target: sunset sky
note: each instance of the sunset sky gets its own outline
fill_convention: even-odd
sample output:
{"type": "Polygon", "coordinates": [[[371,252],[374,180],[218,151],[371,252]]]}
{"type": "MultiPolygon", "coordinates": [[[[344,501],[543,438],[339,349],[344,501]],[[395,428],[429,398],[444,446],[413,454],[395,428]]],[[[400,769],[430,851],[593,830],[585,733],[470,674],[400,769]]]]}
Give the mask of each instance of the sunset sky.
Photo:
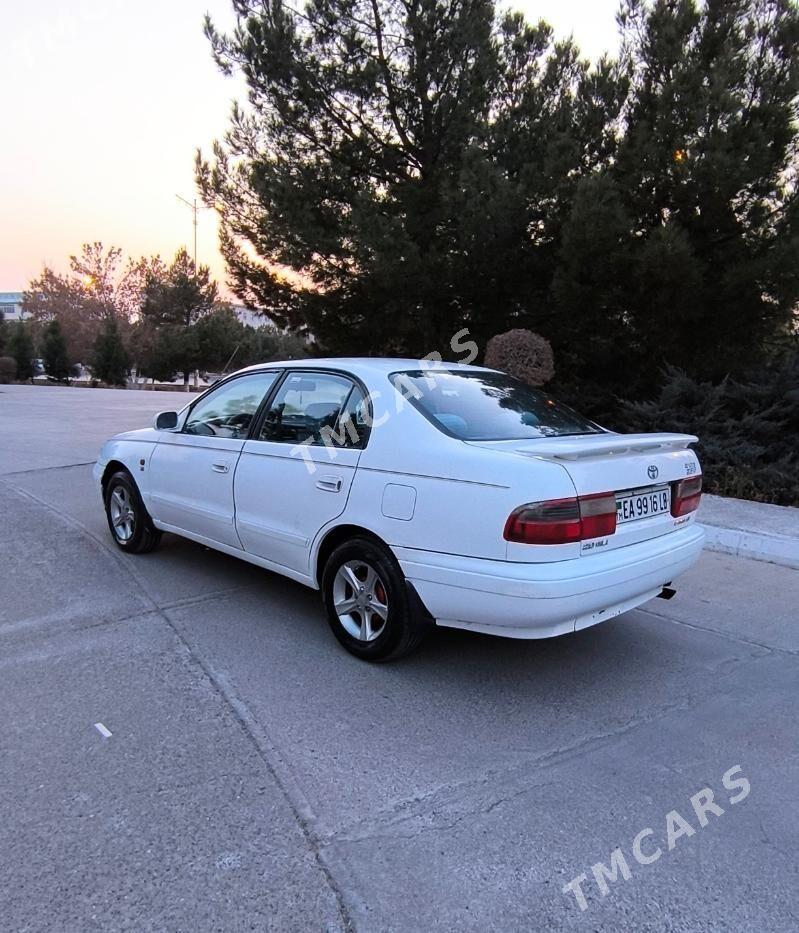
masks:
{"type": "MultiPolygon", "coordinates": [[[[46,263],[61,271],[83,242],[98,240],[122,247],[126,255],[173,254],[180,245],[192,246],[191,212],[175,196],[194,199],[193,162],[195,148],[208,149],[212,140],[224,132],[232,98],[241,97],[238,82],[223,77],[217,70],[202,32],[202,17],[207,10],[220,27],[232,22],[229,0],[72,0],[41,0],[37,4],[5,3],[0,18],[4,48],[0,61],[0,115],[3,121],[0,159],[0,290],[22,290],[46,263]]],[[[530,19],[546,18],[561,37],[573,32],[584,53],[591,57],[616,48],[615,0],[519,0],[511,5],[524,10],[530,19]]],[[[217,250],[215,217],[206,209],[200,213],[198,260],[210,264],[215,275],[224,282],[224,267],[217,250]]]]}

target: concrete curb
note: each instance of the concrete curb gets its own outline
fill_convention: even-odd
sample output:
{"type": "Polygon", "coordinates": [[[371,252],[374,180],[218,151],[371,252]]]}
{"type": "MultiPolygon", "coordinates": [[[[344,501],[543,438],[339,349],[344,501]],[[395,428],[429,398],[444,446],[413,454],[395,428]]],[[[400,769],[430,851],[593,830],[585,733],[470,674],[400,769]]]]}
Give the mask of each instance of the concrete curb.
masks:
{"type": "Polygon", "coordinates": [[[706,549],[799,569],[799,509],[749,501],[704,495],[698,517],[706,532],[706,549]]]}

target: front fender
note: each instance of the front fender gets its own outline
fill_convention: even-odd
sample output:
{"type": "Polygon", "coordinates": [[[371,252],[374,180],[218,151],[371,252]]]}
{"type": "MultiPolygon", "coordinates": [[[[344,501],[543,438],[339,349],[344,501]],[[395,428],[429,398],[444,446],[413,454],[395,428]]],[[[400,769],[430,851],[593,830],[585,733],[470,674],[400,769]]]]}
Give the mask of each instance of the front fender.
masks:
{"type": "Polygon", "coordinates": [[[149,439],[143,438],[120,437],[109,440],[103,446],[93,470],[93,478],[100,488],[110,465],[119,464],[130,473],[137,485],[146,505],[149,506],[149,499],[151,492],[149,469],[152,454],[158,444],[149,439]]]}

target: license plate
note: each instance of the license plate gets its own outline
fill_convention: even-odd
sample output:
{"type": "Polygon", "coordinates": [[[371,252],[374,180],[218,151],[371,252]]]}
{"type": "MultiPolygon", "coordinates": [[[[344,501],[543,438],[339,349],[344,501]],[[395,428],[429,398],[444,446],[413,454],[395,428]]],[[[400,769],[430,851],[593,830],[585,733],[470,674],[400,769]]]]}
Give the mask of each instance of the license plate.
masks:
{"type": "Polygon", "coordinates": [[[620,524],[670,512],[670,487],[643,491],[617,496],[617,524],[620,524]]]}

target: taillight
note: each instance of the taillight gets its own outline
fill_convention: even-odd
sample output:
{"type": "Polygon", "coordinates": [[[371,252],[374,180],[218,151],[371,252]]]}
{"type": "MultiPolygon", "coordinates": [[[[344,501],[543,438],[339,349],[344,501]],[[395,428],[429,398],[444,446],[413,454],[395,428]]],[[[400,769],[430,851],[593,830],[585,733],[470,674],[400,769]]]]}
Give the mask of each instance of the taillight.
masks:
{"type": "Polygon", "coordinates": [[[617,511],[616,497],[614,493],[602,493],[579,498],[580,511],[582,522],[582,530],[581,539],[589,539],[603,537],[614,534],[616,529],[617,511]]]}
{"type": "Polygon", "coordinates": [[[681,480],[673,484],[672,490],[671,509],[672,516],[677,517],[682,516],[696,510],[699,506],[701,498],[702,482],[702,476],[698,475],[687,479],[681,480]]]}
{"type": "Polygon", "coordinates": [[[504,531],[504,538],[508,541],[531,544],[554,544],[574,542],[581,540],[581,523],[578,500],[574,497],[527,504],[514,510],[507,519],[504,531]]]}
{"type": "Polygon", "coordinates": [[[506,521],[503,538],[512,542],[530,544],[558,544],[578,542],[587,539],[606,536],[614,533],[616,528],[616,501],[614,493],[604,493],[578,498],[558,499],[526,504],[514,510],[506,521]]]}

